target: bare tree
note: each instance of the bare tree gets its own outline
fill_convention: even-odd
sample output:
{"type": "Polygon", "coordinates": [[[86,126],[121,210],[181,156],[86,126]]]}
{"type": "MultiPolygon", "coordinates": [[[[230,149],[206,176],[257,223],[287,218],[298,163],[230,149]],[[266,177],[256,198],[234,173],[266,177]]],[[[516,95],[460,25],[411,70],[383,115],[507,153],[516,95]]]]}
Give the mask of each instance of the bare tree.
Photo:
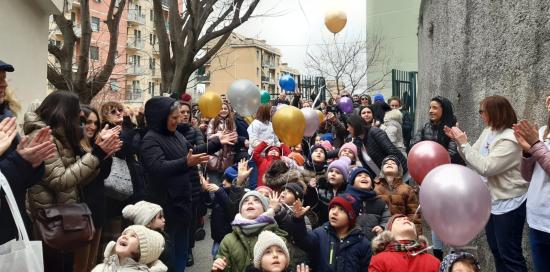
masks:
{"type": "MultiPolygon", "coordinates": [[[[89,0],[79,0],[80,4],[81,32],[81,38],[76,37],[73,27],[73,22],[69,19],[65,18],[64,14],[53,15],[54,21],[64,37],[63,43],[61,47],[53,44],[48,44],[48,50],[55,58],[59,62],[59,67],[53,63],[48,63],[47,75],[48,81],[58,89],[71,91],[77,93],[82,103],[90,103],[91,99],[103,88],[108,81],[115,66],[115,60],[117,48],[119,31],[119,23],[127,0],[111,0],[106,19],[104,22],[107,26],[110,36],[108,54],[105,62],[99,70],[90,73],[90,47],[92,36],[91,22],[90,15],[89,0]],[[78,41],[79,45],[79,50],[75,57],[75,47],[78,41]],[[76,62],[76,69],[73,68],[73,62],[76,62]]],[[[66,10],[68,5],[66,0],[64,5],[66,10]]]]}
{"type": "Polygon", "coordinates": [[[391,61],[391,55],[385,46],[382,36],[375,33],[369,36],[368,44],[360,37],[353,39],[343,39],[345,42],[339,42],[336,37],[331,41],[324,40],[318,47],[314,53],[308,52],[306,57],[305,64],[306,69],[310,72],[325,77],[326,79],[335,81],[338,94],[342,91],[346,90],[352,94],[360,89],[367,90],[381,87],[386,76],[392,72],[388,68],[391,61]],[[374,67],[383,71],[381,77],[367,81],[367,73],[371,71],[374,67]]]}
{"type": "Polygon", "coordinates": [[[250,18],[260,0],[183,0],[185,10],[181,13],[178,6],[178,0],[153,0],[155,32],[158,38],[160,55],[160,61],[162,84],[161,91],[170,93],[175,92],[185,92],[187,84],[193,72],[206,63],[212,58],[227,40],[234,29],[238,27],[250,18]],[[163,3],[168,6],[168,34],[166,28],[166,19],[163,15],[163,3]],[[215,41],[213,46],[209,46],[206,50],[203,50],[209,41],[215,41]]]}

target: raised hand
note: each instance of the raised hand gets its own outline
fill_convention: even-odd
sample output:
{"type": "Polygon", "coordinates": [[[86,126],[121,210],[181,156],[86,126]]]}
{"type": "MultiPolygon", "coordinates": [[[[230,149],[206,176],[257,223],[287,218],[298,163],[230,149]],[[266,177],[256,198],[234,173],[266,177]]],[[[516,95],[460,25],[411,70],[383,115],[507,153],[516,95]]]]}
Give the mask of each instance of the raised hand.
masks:
{"type": "Polygon", "coordinates": [[[302,264],[297,265],[296,270],[296,272],[309,272],[309,266],[305,265],[307,264],[302,263],[302,264]]]}
{"type": "Polygon", "coordinates": [[[295,201],[293,208],[294,210],[294,216],[297,218],[301,218],[310,210],[310,206],[308,206],[304,208],[302,205],[301,201],[295,201]]]}
{"type": "Polygon", "coordinates": [[[275,211],[278,211],[280,208],[279,192],[273,191],[269,193],[269,207],[275,211]]]}
{"type": "Polygon", "coordinates": [[[212,266],[212,271],[221,271],[225,270],[226,266],[227,266],[226,257],[222,257],[224,258],[219,258],[215,260],[212,266]]]}
{"type": "Polygon", "coordinates": [[[51,130],[47,127],[40,130],[32,140],[29,140],[29,137],[26,136],[21,139],[21,141],[17,147],[16,152],[24,159],[31,164],[33,168],[38,167],[43,161],[54,157],[56,152],[56,145],[49,140],[51,135],[51,130]]]}
{"type": "Polygon", "coordinates": [[[382,232],[383,232],[383,231],[382,227],[378,226],[376,226],[372,228],[372,232],[376,232],[374,233],[379,234],[382,232]]]}
{"type": "Polygon", "coordinates": [[[450,138],[451,140],[455,140],[454,137],[453,133],[452,132],[452,128],[448,127],[449,126],[444,126],[443,130],[446,136],[450,138]]]}
{"type": "Polygon", "coordinates": [[[192,167],[202,163],[204,163],[208,162],[209,156],[205,153],[193,154],[193,150],[191,149],[190,149],[187,156],[187,165],[188,167],[192,167]]]}
{"type": "Polygon", "coordinates": [[[521,120],[520,122],[514,125],[513,124],[514,131],[518,133],[530,146],[534,145],[539,140],[538,127],[534,124],[526,120],[521,120]]]}
{"type": "Polygon", "coordinates": [[[4,119],[0,122],[0,155],[2,154],[10,147],[13,140],[17,134],[17,130],[16,119],[13,117],[9,117],[4,119]]]}
{"type": "Polygon", "coordinates": [[[313,188],[316,188],[317,187],[317,183],[315,178],[311,178],[308,183],[309,186],[313,188]]]}
{"type": "Polygon", "coordinates": [[[221,145],[222,144],[234,145],[236,142],[238,138],[238,136],[236,132],[226,132],[224,131],[219,137],[221,145]]]}
{"type": "Polygon", "coordinates": [[[237,185],[240,186],[243,184],[250,175],[254,168],[248,168],[248,161],[244,159],[240,159],[242,160],[238,163],[238,168],[237,185]]]}
{"type": "Polygon", "coordinates": [[[105,126],[100,132],[97,138],[96,139],[96,143],[98,143],[100,141],[106,140],[112,136],[110,135],[116,135],[118,138],[118,136],[122,130],[122,126],[118,125],[112,128],[109,128],[109,126],[107,123],[105,126]]]}

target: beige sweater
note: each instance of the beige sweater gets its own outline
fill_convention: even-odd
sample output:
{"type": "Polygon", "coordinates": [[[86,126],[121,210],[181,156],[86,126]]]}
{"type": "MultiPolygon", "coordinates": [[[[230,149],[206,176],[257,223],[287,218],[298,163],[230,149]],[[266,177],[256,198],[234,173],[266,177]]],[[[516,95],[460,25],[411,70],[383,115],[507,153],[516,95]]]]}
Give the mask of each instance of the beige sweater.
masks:
{"type": "Polygon", "coordinates": [[[491,194],[492,200],[509,199],[520,196],[526,193],[529,185],[522,177],[520,171],[520,165],[522,154],[520,146],[518,145],[512,129],[505,129],[497,133],[493,142],[489,147],[489,153],[487,157],[481,155],[480,150],[488,135],[492,131],[490,127],[484,129],[482,133],[473,146],[468,143],[463,146],[458,146],[458,151],[469,167],[476,171],[480,175],[487,177],[489,190],[491,194]]]}

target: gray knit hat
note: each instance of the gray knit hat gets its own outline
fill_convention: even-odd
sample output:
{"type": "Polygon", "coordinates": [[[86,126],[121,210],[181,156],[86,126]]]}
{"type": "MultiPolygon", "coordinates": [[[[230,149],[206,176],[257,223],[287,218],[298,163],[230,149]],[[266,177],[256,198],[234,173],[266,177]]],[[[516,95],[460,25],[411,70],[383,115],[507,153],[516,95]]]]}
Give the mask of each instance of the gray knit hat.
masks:
{"type": "MultiPolygon", "coordinates": [[[[254,247],[254,267],[260,269],[261,259],[265,251],[270,247],[274,245],[280,247],[283,251],[286,256],[287,260],[290,261],[289,251],[283,239],[274,233],[270,231],[262,231],[259,235],[256,243],[254,247]]],[[[288,268],[288,262],[287,265],[288,268]]]]}
{"type": "Polygon", "coordinates": [[[263,208],[264,208],[264,212],[268,210],[269,206],[269,200],[263,195],[259,192],[254,190],[246,193],[241,199],[239,203],[239,214],[244,203],[244,200],[249,196],[254,196],[258,198],[262,204],[263,208]]]}

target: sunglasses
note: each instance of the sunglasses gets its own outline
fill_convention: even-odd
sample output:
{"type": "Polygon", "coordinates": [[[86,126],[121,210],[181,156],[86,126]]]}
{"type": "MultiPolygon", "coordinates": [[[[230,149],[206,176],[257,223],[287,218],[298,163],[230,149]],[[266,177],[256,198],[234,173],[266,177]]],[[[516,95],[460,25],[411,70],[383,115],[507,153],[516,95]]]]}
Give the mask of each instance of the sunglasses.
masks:
{"type": "Polygon", "coordinates": [[[111,108],[110,114],[115,115],[118,113],[123,113],[123,109],[121,108],[113,108],[112,110],[111,108]]]}

